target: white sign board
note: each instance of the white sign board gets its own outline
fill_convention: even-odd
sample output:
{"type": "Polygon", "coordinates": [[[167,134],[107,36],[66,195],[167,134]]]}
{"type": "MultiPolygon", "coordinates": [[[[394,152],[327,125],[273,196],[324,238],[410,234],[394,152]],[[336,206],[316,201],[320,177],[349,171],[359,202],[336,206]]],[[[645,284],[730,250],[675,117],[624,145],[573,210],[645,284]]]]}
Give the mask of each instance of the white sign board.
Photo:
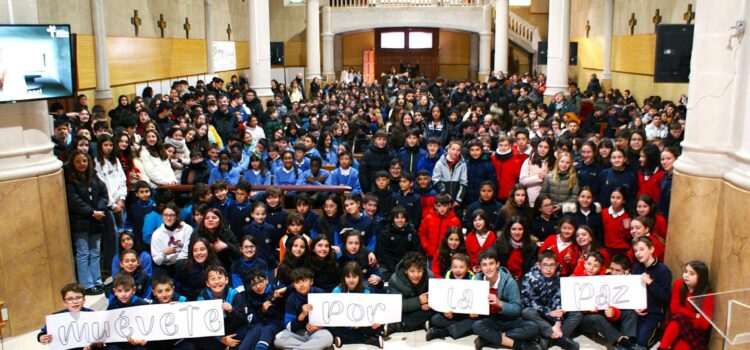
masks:
{"type": "Polygon", "coordinates": [[[430,279],[429,284],[428,302],[430,307],[434,310],[440,312],[450,312],[462,314],[470,314],[489,315],[489,305],[488,298],[490,287],[488,281],[472,280],[430,279]]]}
{"type": "Polygon", "coordinates": [[[315,326],[330,327],[365,327],[377,323],[382,325],[401,321],[402,305],[402,296],[398,294],[324,293],[310,293],[307,300],[313,307],[309,315],[309,322],[315,326]]]}
{"type": "Polygon", "coordinates": [[[222,300],[139,306],[107,311],[52,314],[46,317],[47,332],[53,336],[50,346],[51,350],[58,350],[84,347],[96,342],[126,342],[128,337],[138,340],[154,341],[159,340],[220,336],[224,336],[224,316],[221,308],[222,300]]]}
{"type": "Polygon", "coordinates": [[[628,275],[624,276],[608,275],[598,276],[566,277],[561,278],[561,287],[562,309],[566,311],[588,311],[596,309],[603,310],[611,306],[620,309],[645,309],[647,305],[647,294],[645,282],[641,281],[641,275],[628,275]]]}
{"type": "Polygon", "coordinates": [[[216,72],[234,70],[236,69],[236,50],[235,43],[230,41],[213,41],[213,47],[212,56],[214,64],[214,69],[216,72]]]}

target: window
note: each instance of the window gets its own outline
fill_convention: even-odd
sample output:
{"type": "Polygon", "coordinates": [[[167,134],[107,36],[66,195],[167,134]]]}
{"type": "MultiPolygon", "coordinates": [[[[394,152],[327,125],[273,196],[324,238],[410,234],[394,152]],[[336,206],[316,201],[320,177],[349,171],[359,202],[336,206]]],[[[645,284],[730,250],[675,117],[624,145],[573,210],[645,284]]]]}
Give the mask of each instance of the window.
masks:
{"type": "Polygon", "coordinates": [[[381,40],[380,47],[383,49],[401,49],[405,48],[405,32],[382,32],[381,35],[381,40]]]}
{"type": "Polygon", "coordinates": [[[409,49],[428,49],[432,48],[433,41],[433,37],[431,32],[409,32],[409,49]]]}

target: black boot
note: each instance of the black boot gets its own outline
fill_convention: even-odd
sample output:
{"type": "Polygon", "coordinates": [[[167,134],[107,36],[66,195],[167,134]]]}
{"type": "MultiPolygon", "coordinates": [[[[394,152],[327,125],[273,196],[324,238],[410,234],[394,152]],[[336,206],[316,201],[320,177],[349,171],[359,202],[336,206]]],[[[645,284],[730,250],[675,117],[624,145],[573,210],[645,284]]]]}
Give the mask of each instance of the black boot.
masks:
{"type": "Polygon", "coordinates": [[[553,344],[558,346],[565,350],[577,350],[581,349],[579,344],[568,337],[561,337],[557,339],[556,339],[552,342],[553,344]]]}
{"type": "Polygon", "coordinates": [[[430,341],[436,339],[444,339],[448,334],[448,333],[445,329],[437,328],[431,328],[427,331],[426,336],[426,341],[430,341]]]}

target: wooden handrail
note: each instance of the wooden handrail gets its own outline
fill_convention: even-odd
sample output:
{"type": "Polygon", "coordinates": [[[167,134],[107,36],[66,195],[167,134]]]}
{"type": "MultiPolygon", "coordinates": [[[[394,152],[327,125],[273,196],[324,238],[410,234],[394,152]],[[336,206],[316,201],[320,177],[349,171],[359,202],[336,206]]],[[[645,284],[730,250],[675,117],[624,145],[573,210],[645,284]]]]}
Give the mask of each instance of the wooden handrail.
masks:
{"type": "MultiPolygon", "coordinates": [[[[308,192],[343,192],[352,191],[351,187],[347,186],[312,185],[254,185],[252,187],[253,191],[264,191],[273,188],[279,189],[283,192],[291,191],[308,192]]],[[[190,192],[194,185],[164,185],[157,188],[167,189],[176,192],[190,192]]],[[[230,190],[235,188],[230,186],[230,190]]]]}

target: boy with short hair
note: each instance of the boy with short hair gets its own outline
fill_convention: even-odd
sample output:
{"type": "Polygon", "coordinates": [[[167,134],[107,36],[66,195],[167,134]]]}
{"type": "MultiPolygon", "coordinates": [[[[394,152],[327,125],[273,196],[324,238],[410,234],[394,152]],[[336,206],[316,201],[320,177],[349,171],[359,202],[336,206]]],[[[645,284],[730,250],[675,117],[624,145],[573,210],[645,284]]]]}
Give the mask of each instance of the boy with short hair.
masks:
{"type": "Polygon", "coordinates": [[[416,129],[411,129],[406,134],[405,146],[398,151],[398,157],[403,167],[403,171],[407,173],[414,174],[418,169],[418,162],[428,153],[423,149],[421,148],[419,143],[420,139],[420,132],[416,129]]]}
{"type": "Polygon", "coordinates": [[[472,227],[471,216],[476,210],[481,209],[487,214],[487,221],[493,231],[501,231],[504,227],[495,227],[495,224],[504,205],[496,200],[495,192],[496,186],[494,182],[486,181],[479,185],[479,199],[472,203],[470,203],[466,209],[462,222],[464,227],[472,227]]]}
{"type": "Polygon", "coordinates": [[[368,193],[378,198],[378,214],[383,217],[387,217],[391,210],[393,206],[391,198],[392,193],[389,187],[389,176],[388,172],[384,171],[377,171],[374,176],[374,183],[372,191],[368,193]]]}
{"type": "Polygon", "coordinates": [[[214,182],[211,186],[211,191],[213,197],[211,201],[211,207],[219,210],[224,218],[229,218],[229,208],[234,204],[234,200],[228,196],[228,186],[226,182],[220,180],[214,182]]]}
{"type": "Polygon", "coordinates": [[[54,133],[51,139],[54,145],[53,152],[56,157],[62,161],[65,161],[64,156],[69,143],[71,139],[70,136],[70,124],[68,120],[64,119],[55,119],[53,125],[54,129],[54,133]]]}
{"type": "Polygon", "coordinates": [[[225,336],[221,337],[216,337],[200,338],[196,340],[200,349],[209,349],[224,350],[227,346],[234,347],[239,345],[247,330],[244,312],[245,310],[244,300],[233,288],[228,287],[229,281],[229,277],[227,272],[223,266],[210,265],[205,272],[206,288],[198,297],[196,301],[221,299],[223,301],[222,306],[224,313],[224,324],[225,336]]]}
{"type": "Polygon", "coordinates": [[[491,160],[491,156],[488,152],[484,152],[482,142],[476,139],[469,142],[469,156],[466,161],[467,165],[467,177],[468,185],[464,203],[468,205],[478,200],[481,184],[487,181],[493,182],[497,182],[496,172],[495,168],[491,160]]]}
{"type": "MultiPolygon", "coordinates": [[[[93,310],[84,307],[85,299],[84,289],[79,283],[71,283],[64,286],[61,290],[61,294],[65,307],[65,309],[56,312],[53,314],[58,314],[68,312],[78,313],[79,312],[92,312],[93,310]]],[[[37,341],[44,345],[50,344],[53,340],[53,335],[47,333],[47,326],[45,324],[37,335],[37,341]]],[[[100,344],[93,344],[88,348],[99,347],[100,344]]]]}
{"type": "Polygon", "coordinates": [[[170,190],[163,188],[157,188],[154,194],[153,199],[156,206],[154,210],[144,216],[142,231],[142,236],[144,247],[150,249],[151,238],[153,234],[163,223],[163,219],[161,215],[164,209],[169,203],[174,201],[174,193],[170,190]]]}
{"type": "MultiPolygon", "coordinates": [[[[438,254],[437,249],[439,244],[442,240],[447,228],[452,227],[461,228],[461,223],[451,208],[453,201],[449,194],[444,192],[435,196],[435,203],[433,212],[424,218],[419,228],[418,232],[422,246],[428,261],[432,261],[438,254]]],[[[440,267],[433,266],[433,272],[437,270],[440,267]]]]}
{"type": "Polygon", "coordinates": [[[413,176],[409,173],[404,173],[399,180],[399,187],[400,191],[392,194],[391,199],[391,203],[392,207],[398,206],[400,205],[406,209],[409,221],[415,228],[419,228],[422,216],[421,201],[419,195],[416,195],[413,190],[414,180],[413,176]]]}
{"type": "Polygon", "coordinates": [[[293,146],[294,154],[294,163],[301,173],[310,169],[310,158],[307,157],[307,148],[302,142],[298,142],[293,146]]]}
{"type": "Polygon", "coordinates": [[[443,150],[439,139],[432,137],[428,139],[426,145],[427,151],[425,155],[419,160],[417,167],[418,171],[421,170],[427,170],[431,177],[435,166],[442,155],[443,154],[443,150]]]}
{"type": "Polygon", "coordinates": [[[286,231],[285,224],[288,213],[283,207],[281,201],[282,197],[282,193],[280,189],[274,187],[265,191],[265,200],[267,209],[266,222],[270,224],[274,229],[272,247],[276,247],[281,237],[286,231]]]}
{"type": "Polygon", "coordinates": [[[242,277],[244,285],[248,287],[243,294],[246,307],[247,321],[250,328],[243,339],[239,349],[242,350],[264,350],[269,348],[273,343],[275,335],[283,330],[284,314],[283,303],[275,301],[282,295],[278,291],[274,291],[269,282],[266,273],[263,269],[255,267],[246,272],[242,277]]]}
{"type": "Polygon", "coordinates": [[[361,195],[362,191],[359,179],[359,171],[353,168],[352,165],[353,157],[351,153],[347,151],[343,151],[338,154],[339,166],[332,171],[325,184],[335,186],[341,185],[344,186],[348,186],[352,188],[352,193],[356,195],[361,195]]]}
{"type": "Polygon", "coordinates": [[[388,338],[389,335],[396,333],[421,329],[427,330],[429,326],[428,322],[434,313],[428,303],[428,280],[435,277],[427,268],[425,256],[418,252],[411,251],[406,253],[402,261],[398,263],[389,281],[389,294],[402,294],[402,321],[398,323],[393,323],[385,325],[384,332],[384,337],[388,338]]]}
{"type": "Polygon", "coordinates": [[[192,226],[192,227],[196,227],[195,222],[192,217],[192,208],[202,203],[210,204],[212,196],[210,186],[206,183],[196,183],[193,187],[191,191],[191,198],[192,202],[183,208],[180,213],[180,219],[184,222],[192,226]]]}
{"type": "Polygon", "coordinates": [[[437,192],[433,189],[430,172],[425,169],[420,169],[416,174],[416,179],[415,194],[420,195],[420,204],[422,211],[422,217],[425,217],[433,211],[435,199],[437,192]]]}
{"type": "MultiPolygon", "coordinates": [[[[179,303],[188,302],[185,297],[180,295],[175,292],[174,284],[172,278],[167,275],[161,274],[154,277],[152,281],[152,291],[153,297],[151,300],[151,305],[162,304],[179,303]]],[[[196,349],[196,345],[192,340],[184,339],[172,339],[170,340],[152,341],[148,343],[149,350],[191,350],[196,349]]]]}
{"type": "Polygon", "coordinates": [[[306,239],[308,246],[310,246],[311,240],[310,236],[304,231],[304,223],[305,225],[304,217],[298,212],[290,212],[286,218],[286,233],[280,238],[279,243],[279,262],[283,261],[287,247],[287,242],[291,242],[293,240],[291,238],[295,236],[302,235],[306,239]]]}
{"type": "Polygon", "coordinates": [[[321,216],[311,209],[313,204],[313,200],[307,193],[302,193],[298,195],[296,202],[296,211],[304,217],[304,225],[303,232],[308,233],[310,237],[316,236],[321,230],[321,216]]]}
{"type": "Polygon", "coordinates": [[[583,318],[582,314],[578,312],[563,312],[561,305],[560,282],[560,268],[555,253],[549,250],[539,252],[537,264],[523,278],[521,291],[523,306],[522,317],[537,324],[544,339],[549,339],[550,343],[566,350],[577,350],[581,347],[571,339],[572,333],[580,323],[583,318]]]}
{"type": "Polygon", "coordinates": [[[475,340],[475,349],[480,349],[488,345],[503,346],[518,350],[542,350],[541,346],[532,340],[539,334],[539,327],[533,322],[521,319],[521,299],[517,283],[506,267],[501,267],[496,250],[484,250],[478,257],[482,271],[475,274],[475,280],[485,280],[489,282],[490,288],[489,300],[490,308],[490,316],[474,323],[471,330],[478,336],[475,340]]]}
{"type": "Polygon", "coordinates": [[[372,143],[361,158],[359,172],[360,184],[364,192],[370,192],[373,188],[374,179],[373,174],[381,170],[386,171],[388,170],[390,160],[396,158],[396,153],[388,147],[388,136],[383,130],[379,130],[373,135],[372,143]]]}
{"type": "Polygon", "coordinates": [[[156,203],[151,198],[151,190],[149,184],[145,181],[139,181],[134,185],[134,189],[136,200],[130,206],[127,213],[127,221],[131,224],[133,233],[138,243],[143,243],[143,226],[146,215],[150,213],[156,209],[156,203]]]}
{"type": "MultiPolygon", "coordinates": [[[[330,176],[329,170],[322,169],[322,159],[318,156],[313,156],[309,158],[309,169],[301,172],[301,174],[297,179],[297,185],[319,186],[325,184],[330,176]]],[[[312,197],[312,202],[321,204],[326,196],[324,192],[309,192],[307,197],[312,197]]]]}
{"type": "MultiPolygon", "coordinates": [[[[134,278],[130,275],[126,273],[119,273],[114,277],[113,288],[113,294],[109,299],[107,310],[114,310],[129,307],[149,305],[147,301],[136,296],[134,291],[136,291],[134,278]]],[[[106,344],[107,349],[124,349],[145,350],[146,340],[137,340],[129,337],[127,342],[111,343],[106,344]]]]}
{"type": "Polygon", "coordinates": [[[250,184],[244,181],[240,181],[235,191],[235,199],[228,208],[228,215],[227,219],[230,224],[230,228],[237,238],[238,243],[242,237],[244,226],[251,222],[251,210],[252,202],[249,198],[252,191],[250,184]]]}
{"type": "Polygon", "coordinates": [[[313,286],[314,272],[308,268],[304,267],[300,267],[293,270],[290,275],[292,282],[293,290],[286,301],[284,321],[286,328],[275,336],[274,345],[280,349],[324,349],[330,347],[333,343],[333,335],[327,330],[309,323],[309,314],[312,310],[312,305],[308,303],[308,297],[309,293],[323,293],[323,290],[313,286]]]}

